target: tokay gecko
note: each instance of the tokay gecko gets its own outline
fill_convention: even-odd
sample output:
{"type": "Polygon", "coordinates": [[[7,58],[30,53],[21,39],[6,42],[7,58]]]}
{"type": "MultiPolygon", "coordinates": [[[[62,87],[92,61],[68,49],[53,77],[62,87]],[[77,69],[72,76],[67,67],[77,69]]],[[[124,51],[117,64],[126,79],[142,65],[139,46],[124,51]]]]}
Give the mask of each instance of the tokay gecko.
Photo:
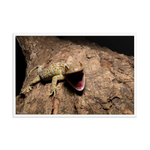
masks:
{"type": "Polygon", "coordinates": [[[38,68],[38,74],[35,78],[35,79],[30,82],[26,88],[21,91],[21,93],[29,92],[32,88],[31,86],[40,81],[40,80],[47,81],[52,79],[52,83],[50,92],[49,96],[53,94],[53,92],[55,97],[55,90],[58,89],[58,86],[56,86],[58,80],[61,80],[66,79],[72,86],[73,87],[78,91],[82,91],[84,89],[85,83],[84,67],[81,62],[72,63],[66,64],[68,63],[62,63],[58,62],[58,63],[51,64],[51,65],[44,69],[43,70],[41,65],[40,67],[39,65],[35,67],[29,72],[28,77],[30,73],[37,68],[38,68]]]}

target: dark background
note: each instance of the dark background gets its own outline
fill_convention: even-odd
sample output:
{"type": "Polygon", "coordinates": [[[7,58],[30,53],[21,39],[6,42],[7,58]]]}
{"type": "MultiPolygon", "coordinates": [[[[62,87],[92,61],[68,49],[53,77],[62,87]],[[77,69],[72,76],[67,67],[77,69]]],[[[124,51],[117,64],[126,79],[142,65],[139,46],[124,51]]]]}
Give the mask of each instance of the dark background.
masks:
{"type": "MultiPolygon", "coordinates": [[[[112,50],[112,51],[116,51],[116,52],[124,54],[130,56],[134,56],[134,36],[85,36],[86,39],[92,42],[94,42],[98,44],[102,47],[104,47],[104,46],[112,50]]],[[[16,39],[16,97],[19,94],[22,87],[23,82],[25,78],[25,73],[26,65],[25,58],[23,54],[20,46],[19,45],[18,41],[16,39]]],[[[58,38],[62,39],[65,36],[58,36],[58,38]]]]}
{"type": "MultiPolygon", "coordinates": [[[[102,47],[106,47],[112,50],[112,51],[116,51],[116,52],[120,53],[130,56],[132,56],[130,55],[134,56],[134,36],[84,36],[85,38],[91,42],[95,42],[96,43],[102,47]]],[[[62,39],[66,36],[58,36],[58,38],[62,39]]]]}

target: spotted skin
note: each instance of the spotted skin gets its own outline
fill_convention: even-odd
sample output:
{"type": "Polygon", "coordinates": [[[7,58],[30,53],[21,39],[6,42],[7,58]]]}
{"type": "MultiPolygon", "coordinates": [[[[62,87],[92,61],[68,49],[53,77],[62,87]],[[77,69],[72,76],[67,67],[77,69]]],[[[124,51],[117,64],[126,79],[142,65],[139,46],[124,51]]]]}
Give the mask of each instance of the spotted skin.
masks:
{"type": "Polygon", "coordinates": [[[41,80],[46,81],[53,79],[52,80],[52,84],[49,96],[53,94],[53,92],[55,97],[55,90],[59,88],[56,85],[58,80],[62,80],[65,79],[65,74],[69,74],[74,73],[80,71],[84,69],[83,65],[79,62],[67,64],[66,63],[62,63],[58,62],[59,63],[52,64],[43,70],[42,71],[42,66],[39,66],[39,65],[35,67],[29,72],[28,77],[30,73],[37,68],[38,68],[38,74],[34,80],[30,82],[26,88],[21,91],[21,93],[30,92],[28,91],[32,90],[32,87],[30,87],[41,80]]]}

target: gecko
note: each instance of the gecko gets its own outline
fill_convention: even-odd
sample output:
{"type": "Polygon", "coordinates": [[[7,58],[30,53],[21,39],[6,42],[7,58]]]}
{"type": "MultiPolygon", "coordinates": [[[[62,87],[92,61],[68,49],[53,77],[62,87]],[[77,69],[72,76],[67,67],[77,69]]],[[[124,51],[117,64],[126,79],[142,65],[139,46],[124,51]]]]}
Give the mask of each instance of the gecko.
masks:
{"type": "Polygon", "coordinates": [[[32,90],[32,86],[38,82],[42,80],[45,81],[52,80],[51,90],[48,91],[51,93],[47,95],[50,96],[54,93],[54,98],[55,96],[56,89],[60,89],[58,88],[60,87],[56,86],[58,80],[62,80],[66,79],[72,87],[76,89],[78,91],[82,91],[84,89],[85,85],[85,80],[84,67],[82,63],[77,61],[78,62],[72,63],[59,63],[61,62],[55,63],[50,65],[44,69],[42,69],[42,66],[38,65],[31,70],[28,74],[28,78],[29,76],[29,75],[33,70],[37,69],[38,75],[30,82],[26,88],[21,91],[22,94],[24,94],[29,91],[32,90]]]}

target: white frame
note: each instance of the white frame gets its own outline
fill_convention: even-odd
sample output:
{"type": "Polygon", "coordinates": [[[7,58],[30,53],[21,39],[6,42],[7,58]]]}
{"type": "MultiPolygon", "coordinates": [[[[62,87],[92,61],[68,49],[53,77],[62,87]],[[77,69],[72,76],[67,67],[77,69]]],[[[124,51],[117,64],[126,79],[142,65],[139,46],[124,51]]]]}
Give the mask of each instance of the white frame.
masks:
{"type": "Polygon", "coordinates": [[[136,118],[137,116],[137,103],[136,90],[137,92],[136,86],[137,80],[136,82],[137,74],[137,65],[136,67],[137,62],[137,58],[136,43],[136,34],[126,33],[112,34],[114,33],[109,34],[107,33],[103,34],[105,33],[87,34],[89,33],[83,34],[66,34],[58,34],[38,33],[32,33],[34,34],[28,33],[14,33],[13,36],[13,55],[12,61],[13,59],[12,66],[14,72],[13,73],[13,92],[12,90],[13,95],[12,116],[15,118],[136,118]],[[16,49],[15,40],[16,36],[134,36],[134,114],[132,115],[99,115],[95,114],[91,115],[58,115],[44,114],[38,115],[40,114],[35,115],[29,114],[24,114],[22,115],[14,113],[16,112],[16,99],[15,95],[16,89],[16,70],[15,65],[16,57],[15,59],[16,49]]]}

